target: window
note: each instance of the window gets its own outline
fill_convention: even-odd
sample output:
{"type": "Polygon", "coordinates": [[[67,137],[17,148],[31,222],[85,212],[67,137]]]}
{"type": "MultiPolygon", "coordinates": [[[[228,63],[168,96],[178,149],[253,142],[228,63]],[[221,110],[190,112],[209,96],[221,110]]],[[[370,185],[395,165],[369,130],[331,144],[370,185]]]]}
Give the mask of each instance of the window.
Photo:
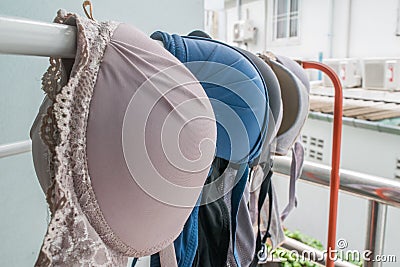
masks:
{"type": "Polygon", "coordinates": [[[273,18],[274,31],[273,40],[288,39],[294,39],[298,38],[299,34],[299,4],[300,0],[274,0],[274,13],[273,18]]]}

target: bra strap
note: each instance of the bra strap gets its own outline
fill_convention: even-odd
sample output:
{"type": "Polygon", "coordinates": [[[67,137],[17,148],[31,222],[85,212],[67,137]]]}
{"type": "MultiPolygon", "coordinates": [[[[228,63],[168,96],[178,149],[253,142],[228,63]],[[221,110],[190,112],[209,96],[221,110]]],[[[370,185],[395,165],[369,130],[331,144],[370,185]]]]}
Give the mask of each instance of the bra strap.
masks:
{"type": "Polygon", "coordinates": [[[297,206],[296,189],[296,182],[300,176],[302,171],[304,160],[304,149],[302,144],[300,140],[298,139],[295,143],[292,149],[292,159],[290,173],[289,197],[289,201],[287,205],[281,215],[282,222],[283,221],[284,221],[293,208],[297,206]]]}
{"type": "Polygon", "coordinates": [[[178,267],[175,251],[174,247],[174,243],[171,243],[170,245],[161,251],[159,253],[160,259],[160,263],[161,267],[178,267]]]}

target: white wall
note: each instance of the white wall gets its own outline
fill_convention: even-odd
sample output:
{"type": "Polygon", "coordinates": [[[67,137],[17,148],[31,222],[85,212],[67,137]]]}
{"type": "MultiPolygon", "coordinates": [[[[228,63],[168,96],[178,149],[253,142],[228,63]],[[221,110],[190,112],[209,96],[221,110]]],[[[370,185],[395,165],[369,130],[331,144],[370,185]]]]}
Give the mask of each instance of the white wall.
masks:
{"type": "Polygon", "coordinates": [[[216,23],[219,25],[215,25],[214,21],[210,21],[209,22],[210,18],[205,18],[205,22],[204,29],[213,39],[222,40],[226,41],[226,24],[224,0],[205,0],[205,16],[207,16],[209,11],[214,12],[214,16],[216,16],[216,23]]]}
{"type": "Polygon", "coordinates": [[[229,44],[234,44],[233,41],[233,26],[234,22],[238,20],[237,10],[236,7],[226,8],[226,27],[227,25],[226,32],[226,40],[223,41],[225,41],[229,44]]]}
{"type": "MultiPolygon", "coordinates": [[[[400,37],[395,35],[397,20],[397,14],[399,6],[399,0],[393,0],[378,1],[374,0],[342,0],[340,1],[334,1],[334,8],[332,57],[336,58],[351,57],[361,58],[366,57],[399,57],[400,53],[400,37]]],[[[319,16],[315,21],[320,20],[325,18],[319,16]]],[[[328,15],[325,19],[329,18],[328,15]]],[[[324,1],[329,2],[329,0],[324,1]]]]}
{"type": "Polygon", "coordinates": [[[377,56],[390,57],[400,57],[400,37],[395,35],[396,27],[398,0],[387,0],[383,1],[371,0],[353,0],[352,16],[351,23],[350,57],[373,57],[377,56]]]}
{"type": "MultiPolygon", "coordinates": [[[[333,34],[331,34],[330,20],[332,16],[331,10],[331,0],[302,0],[301,23],[301,44],[298,46],[292,46],[277,48],[273,49],[292,56],[317,59],[318,51],[323,51],[325,58],[331,57],[335,58],[350,57],[398,57],[400,54],[400,37],[395,35],[397,19],[398,0],[387,0],[383,1],[371,0],[333,0],[333,34]],[[330,47],[330,38],[332,38],[332,47],[330,47]]],[[[267,0],[270,6],[272,7],[273,0],[267,0]]],[[[270,12],[268,18],[273,17],[270,12]]]]}
{"type": "MultiPolygon", "coordinates": [[[[243,48],[245,48],[253,52],[259,52],[265,50],[265,13],[266,7],[264,1],[260,1],[242,1],[241,14],[241,20],[246,19],[247,13],[255,26],[257,28],[256,39],[254,42],[248,42],[247,47],[240,45],[243,48]]],[[[226,9],[226,23],[227,27],[226,32],[226,42],[232,45],[239,46],[239,44],[233,43],[233,23],[238,20],[238,16],[237,7],[231,4],[226,9]]]]}
{"type": "Polygon", "coordinates": [[[267,23],[267,36],[266,45],[268,49],[278,54],[282,54],[291,57],[306,59],[318,59],[318,52],[328,53],[329,43],[329,22],[328,18],[329,14],[329,0],[304,0],[300,1],[300,23],[299,27],[300,35],[300,41],[293,44],[281,45],[276,44],[276,42],[272,40],[273,28],[273,0],[266,0],[268,4],[267,23]]]}
{"type": "MultiPolygon", "coordinates": [[[[301,1],[301,13],[300,24],[301,38],[299,42],[282,45],[272,41],[273,24],[272,20],[273,16],[273,0],[256,0],[254,1],[244,1],[242,8],[242,18],[246,17],[246,10],[249,10],[250,19],[253,21],[255,26],[258,30],[257,35],[257,39],[255,44],[251,43],[248,44],[248,50],[255,52],[260,52],[265,50],[269,50],[292,57],[311,58],[317,58],[320,51],[327,53],[329,37],[328,33],[328,22],[325,18],[329,12],[329,0],[313,0],[301,1]],[[323,18],[315,24],[316,17],[323,18]]],[[[227,37],[225,41],[229,43],[233,43],[233,22],[237,20],[237,10],[235,5],[231,3],[226,9],[227,29],[227,37]]]]}
{"type": "MultiPolygon", "coordinates": [[[[302,0],[300,8],[300,40],[294,43],[280,44],[272,40],[273,14],[273,0],[244,0],[242,11],[249,9],[251,18],[258,29],[258,39],[255,45],[249,43],[249,50],[256,52],[266,49],[292,57],[317,60],[319,52],[323,52],[324,58],[363,57],[398,57],[400,53],[400,37],[395,35],[397,19],[398,0],[387,0],[383,1],[371,0],[302,0]],[[333,15],[333,25],[329,24],[333,15]]],[[[231,43],[233,39],[232,25],[237,18],[237,12],[233,0],[226,6],[227,26],[227,42],[231,43]]]]}
{"type": "MultiPolygon", "coordinates": [[[[0,160],[0,241],[0,266],[14,267],[27,266],[33,266],[47,227],[48,215],[45,197],[41,190],[34,171],[30,154],[25,154],[0,160]]],[[[0,145],[28,139],[30,127],[43,97],[43,92],[41,88],[41,77],[48,65],[48,58],[0,55],[0,145]]],[[[149,34],[155,30],[160,29],[171,32],[185,34],[194,29],[203,29],[203,0],[172,0],[168,1],[150,0],[118,0],[116,1],[92,1],[94,5],[94,16],[96,20],[115,20],[132,24],[149,34]]],[[[37,0],[33,1],[15,0],[0,0],[0,15],[14,16],[49,22],[53,20],[57,10],[61,8],[84,15],[82,8],[82,0],[37,0]]]]}
{"type": "MultiPolygon", "coordinates": [[[[326,58],[332,57],[337,58],[344,58],[349,56],[348,46],[350,45],[348,35],[349,37],[350,23],[350,17],[353,16],[349,13],[351,0],[343,0],[341,1],[333,1],[333,24],[331,29],[327,29],[329,33],[332,29],[334,31],[331,36],[332,40],[331,47],[325,55],[326,58]]],[[[328,18],[330,20],[332,16],[332,11],[328,18]]],[[[330,2],[329,0],[326,2],[330,2]]]]}

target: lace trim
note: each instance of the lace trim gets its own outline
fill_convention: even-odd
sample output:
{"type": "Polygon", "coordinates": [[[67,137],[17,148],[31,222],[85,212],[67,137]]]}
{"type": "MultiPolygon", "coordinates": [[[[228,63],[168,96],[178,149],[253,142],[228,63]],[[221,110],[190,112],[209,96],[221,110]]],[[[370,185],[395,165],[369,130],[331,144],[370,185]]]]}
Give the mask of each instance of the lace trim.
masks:
{"type": "Polygon", "coordinates": [[[107,223],[97,203],[88,172],[86,153],[86,133],[90,102],[92,97],[99,68],[106,46],[110,42],[112,34],[119,24],[114,22],[100,23],[60,11],[54,21],[58,23],[76,24],[78,31],[78,43],[76,60],[68,80],[61,59],[50,58],[50,65],[42,80],[43,89],[52,103],[42,120],[41,136],[50,151],[49,168],[52,184],[47,193],[47,199],[52,216],[38,259],[35,266],[70,266],[74,265],[87,266],[127,266],[127,256],[140,257],[152,254],[161,250],[174,241],[173,237],[143,251],[138,251],[122,242],[120,238],[115,235],[107,223]]]}
{"type": "Polygon", "coordinates": [[[42,139],[49,148],[50,152],[50,171],[53,183],[48,192],[47,199],[52,213],[52,217],[38,258],[34,266],[127,266],[127,257],[111,249],[104,242],[114,235],[102,236],[97,234],[93,227],[100,228],[105,219],[90,223],[81,209],[82,198],[74,192],[74,183],[80,192],[84,187],[90,187],[90,180],[88,176],[85,155],[85,147],[86,141],[84,137],[89,105],[102,56],[113,32],[118,25],[117,23],[98,23],[59,11],[55,22],[62,23],[71,18],[76,22],[78,29],[78,48],[76,62],[68,83],[60,59],[50,59],[50,67],[42,78],[43,89],[54,104],[48,109],[42,121],[41,134],[42,139]]]}

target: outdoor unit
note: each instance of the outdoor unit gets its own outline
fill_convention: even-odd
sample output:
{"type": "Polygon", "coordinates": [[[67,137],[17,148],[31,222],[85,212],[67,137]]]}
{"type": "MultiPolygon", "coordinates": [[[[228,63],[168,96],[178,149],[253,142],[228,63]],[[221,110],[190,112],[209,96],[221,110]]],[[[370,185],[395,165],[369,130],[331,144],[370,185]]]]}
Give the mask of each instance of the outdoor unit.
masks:
{"type": "Polygon", "coordinates": [[[363,87],[367,89],[385,90],[394,91],[400,90],[400,59],[386,59],[384,58],[378,59],[363,59],[363,87]]]}
{"type": "Polygon", "coordinates": [[[233,25],[233,33],[234,31],[233,37],[233,41],[236,42],[240,43],[242,42],[251,41],[255,39],[255,28],[251,20],[245,19],[247,20],[242,20],[236,21],[233,25]]]}
{"type": "MultiPolygon", "coordinates": [[[[337,74],[340,80],[343,87],[346,88],[361,87],[360,63],[358,59],[348,59],[324,59],[323,63],[331,67],[337,74]]],[[[324,74],[323,82],[324,86],[330,87],[333,86],[331,80],[324,74]]]]}
{"type": "Polygon", "coordinates": [[[385,87],[386,89],[395,91],[400,90],[400,61],[399,59],[397,60],[387,60],[385,63],[385,87]]]}

